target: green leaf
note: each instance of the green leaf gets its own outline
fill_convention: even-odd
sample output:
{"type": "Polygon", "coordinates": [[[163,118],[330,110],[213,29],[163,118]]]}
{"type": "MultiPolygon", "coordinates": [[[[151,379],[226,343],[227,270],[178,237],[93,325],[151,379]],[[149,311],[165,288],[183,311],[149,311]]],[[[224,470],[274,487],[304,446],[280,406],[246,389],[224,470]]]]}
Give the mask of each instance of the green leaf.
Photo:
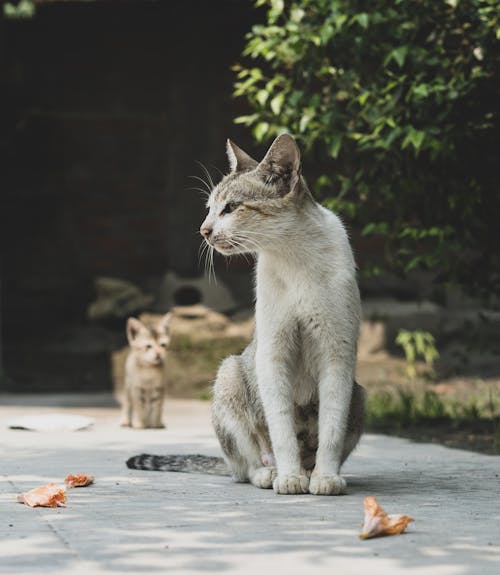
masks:
{"type": "Polygon", "coordinates": [[[9,2],[3,3],[3,13],[6,19],[17,19],[32,18],[35,14],[35,4],[33,0],[22,0],[16,4],[9,2]]]}
{"type": "Polygon", "coordinates": [[[251,125],[252,124],[258,119],[259,115],[257,114],[251,114],[253,115],[248,115],[240,116],[234,119],[234,123],[237,124],[251,125]]]}
{"type": "Polygon", "coordinates": [[[340,31],[345,23],[348,19],[348,15],[343,13],[338,13],[340,14],[335,14],[334,18],[333,16],[333,21],[338,30],[340,31]]]}
{"type": "Polygon", "coordinates": [[[297,7],[293,7],[290,12],[290,16],[292,21],[299,23],[301,22],[305,15],[305,11],[301,8],[297,7]]]}
{"type": "Polygon", "coordinates": [[[280,93],[277,95],[271,100],[270,105],[272,111],[275,115],[279,115],[285,98],[283,93],[280,93]]]}
{"type": "Polygon", "coordinates": [[[283,13],[284,7],[284,0],[270,0],[271,6],[270,10],[269,11],[269,19],[271,22],[275,22],[281,15],[283,13]]]}
{"type": "Polygon", "coordinates": [[[269,94],[266,90],[262,89],[257,92],[257,93],[255,97],[258,102],[261,106],[264,106],[267,101],[269,94]]]}
{"type": "Polygon", "coordinates": [[[315,189],[318,193],[322,191],[323,188],[327,187],[331,187],[332,183],[331,179],[328,175],[323,174],[316,180],[315,185],[315,189]]]}
{"type": "Polygon", "coordinates": [[[304,94],[303,91],[299,90],[294,90],[296,91],[293,91],[288,100],[289,104],[292,108],[294,108],[298,105],[304,94]]]}
{"type": "Polygon", "coordinates": [[[315,114],[313,109],[310,108],[305,111],[300,119],[299,126],[299,130],[300,132],[304,132],[315,114]]]}
{"type": "Polygon", "coordinates": [[[423,261],[421,256],[417,256],[413,258],[412,258],[405,267],[405,272],[407,273],[421,265],[423,261]]]}
{"type": "Polygon", "coordinates": [[[358,102],[359,102],[361,106],[365,106],[366,103],[368,99],[371,94],[369,91],[364,91],[363,93],[358,96],[358,102]]]}
{"type": "Polygon", "coordinates": [[[398,64],[399,68],[403,68],[408,52],[408,46],[401,46],[391,51],[384,61],[384,65],[388,65],[392,59],[398,64]]]}
{"type": "Polygon", "coordinates": [[[329,23],[325,23],[327,24],[323,25],[320,31],[320,36],[321,42],[323,45],[327,44],[334,34],[334,29],[329,23]]]}
{"type": "Polygon", "coordinates": [[[361,233],[363,237],[371,235],[376,234],[384,235],[388,233],[389,227],[387,223],[383,222],[378,223],[372,222],[364,227],[361,233]]]}
{"type": "Polygon", "coordinates": [[[365,29],[367,29],[369,24],[369,17],[368,13],[360,13],[355,16],[355,20],[359,23],[359,25],[365,29]]]}
{"type": "Polygon", "coordinates": [[[259,122],[254,128],[253,132],[255,136],[258,141],[262,141],[265,136],[268,132],[270,127],[268,122],[259,122]]]}
{"type": "Polygon", "coordinates": [[[341,132],[335,132],[332,136],[330,141],[329,150],[329,155],[336,159],[340,152],[342,145],[343,136],[341,132]]]}
{"type": "Polygon", "coordinates": [[[283,12],[284,8],[284,0],[271,0],[271,4],[272,8],[275,12],[279,13],[283,12]]]}
{"type": "Polygon", "coordinates": [[[419,84],[413,88],[413,93],[418,96],[421,97],[427,97],[429,94],[429,88],[427,84],[419,84]]]}
{"type": "Polygon", "coordinates": [[[404,149],[408,147],[411,144],[418,153],[424,140],[425,136],[425,132],[420,130],[416,130],[411,128],[402,143],[401,148],[404,149]]]}

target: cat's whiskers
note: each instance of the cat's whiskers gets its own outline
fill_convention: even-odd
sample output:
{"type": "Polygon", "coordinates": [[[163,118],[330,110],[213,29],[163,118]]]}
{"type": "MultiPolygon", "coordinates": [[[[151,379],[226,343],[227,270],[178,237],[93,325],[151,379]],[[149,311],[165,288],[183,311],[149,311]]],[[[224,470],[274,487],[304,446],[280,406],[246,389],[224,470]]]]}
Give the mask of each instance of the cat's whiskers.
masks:
{"type": "Polygon", "coordinates": [[[189,178],[198,180],[200,182],[206,187],[207,191],[209,194],[211,193],[214,186],[211,187],[209,183],[202,178],[198,176],[194,175],[190,175],[189,178]]]}
{"type": "Polygon", "coordinates": [[[211,168],[215,169],[220,175],[222,179],[223,178],[225,174],[216,166],[211,165],[211,168]]]}
{"type": "Polygon", "coordinates": [[[208,199],[210,196],[210,192],[204,189],[197,187],[190,187],[189,190],[193,191],[197,191],[206,199],[208,199]]]}
{"type": "Polygon", "coordinates": [[[239,232],[236,237],[237,240],[241,242],[246,250],[248,246],[253,249],[248,251],[253,251],[258,252],[262,247],[258,241],[259,237],[256,238],[255,236],[258,236],[266,238],[270,236],[267,234],[256,232],[250,232],[247,231],[243,232],[239,232]]]}
{"type": "Polygon", "coordinates": [[[258,244],[254,241],[249,239],[250,238],[240,238],[241,242],[239,245],[243,248],[246,253],[251,253],[253,254],[258,252],[259,248],[258,244]]]}
{"type": "Polygon", "coordinates": [[[273,237],[273,233],[272,230],[266,230],[266,232],[263,232],[255,230],[249,230],[247,229],[243,231],[238,231],[238,236],[241,237],[259,237],[268,238],[273,237]]]}
{"type": "Polygon", "coordinates": [[[212,178],[210,173],[206,167],[202,162],[198,161],[197,160],[197,164],[201,167],[205,174],[207,178],[209,184],[210,184],[212,190],[215,186],[215,185],[212,178]]]}
{"type": "Polygon", "coordinates": [[[198,263],[200,264],[203,257],[207,255],[206,253],[208,248],[209,248],[209,244],[205,241],[203,241],[200,245],[198,252],[198,263]]]}
{"type": "Polygon", "coordinates": [[[209,278],[210,281],[210,270],[212,275],[212,277],[215,285],[216,283],[217,285],[217,281],[215,273],[214,260],[214,251],[215,251],[213,246],[210,246],[210,252],[209,250],[210,255],[210,259],[209,278]]]}
{"type": "Polygon", "coordinates": [[[240,255],[244,257],[248,264],[249,264],[253,263],[249,260],[248,255],[250,251],[247,246],[243,243],[242,243],[237,239],[233,237],[229,238],[231,239],[226,240],[228,244],[236,248],[240,248],[244,250],[243,252],[239,252],[236,254],[230,254],[228,257],[229,261],[233,255],[240,255]]]}
{"type": "Polygon", "coordinates": [[[207,248],[205,252],[205,275],[207,275],[210,279],[210,250],[211,248],[209,244],[207,242],[206,246],[207,248]]]}
{"type": "Polygon", "coordinates": [[[201,244],[200,245],[198,252],[199,264],[201,263],[202,258],[204,258],[204,271],[205,275],[208,275],[208,268],[209,252],[210,246],[207,241],[203,240],[201,244]]]}
{"type": "Polygon", "coordinates": [[[201,245],[199,251],[199,256],[200,262],[202,257],[206,258],[204,267],[205,271],[205,275],[208,276],[209,282],[213,280],[216,285],[217,282],[214,265],[214,247],[205,240],[201,245]]]}

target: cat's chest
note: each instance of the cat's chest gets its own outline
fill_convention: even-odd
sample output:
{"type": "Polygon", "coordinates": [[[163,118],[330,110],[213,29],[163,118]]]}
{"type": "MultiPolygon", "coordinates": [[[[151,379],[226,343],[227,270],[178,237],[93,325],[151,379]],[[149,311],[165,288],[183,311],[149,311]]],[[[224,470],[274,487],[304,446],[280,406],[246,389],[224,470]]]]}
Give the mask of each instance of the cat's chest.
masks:
{"type": "Polygon", "coordinates": [[[164,367],[156,367],[140,366],[132,364],[128,366],[127,373],[129,380],[131,384],[146,389],[155,388],[162,385],[165,377],[164,367]]]}
{"type": "Polygon", "coordinates": [[[151,388],[156,386],[162,383],[163,379],[162,374],[158,373],[151,374],[145,373],[138,373],[136,380],[137,384],[145,388],[151,388]]]}
{"type": "Polygon", "coordinates": [[[271,313],[275,316],[281,313],[299,318],[309,316],[312,310],[318,311],[318,307],[325,301],[329,282],[328,278],[312,266],[306,266],[289,269],[270,264],[260,266],[257,275],[256,293],[257,299],[257,310],[261,310],[265,313],[271,313]]]}

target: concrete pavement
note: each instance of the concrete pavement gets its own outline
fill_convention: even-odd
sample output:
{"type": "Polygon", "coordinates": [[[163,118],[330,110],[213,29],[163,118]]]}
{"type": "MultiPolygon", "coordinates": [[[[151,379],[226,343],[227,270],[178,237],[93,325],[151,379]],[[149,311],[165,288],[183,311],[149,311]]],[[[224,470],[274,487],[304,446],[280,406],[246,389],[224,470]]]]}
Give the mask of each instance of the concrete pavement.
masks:
{"type": "Polygon", "coordinates": [[[167,430],[131,430],[118,427],[119,411],[110,396],[0,396],[0,573],[19,574],[203,573],[247,573],[336,574],[487,575],[500,573],[500,458],[377,435],[367,435],[343,469],[349,484],[348,495],[339,497],[281,496],[243,484],[236,484],[226,477],[136,471],[125,468],[125,459],[140,452],[221,454],[210,425],[208,402],[170,400],[165,404],[167,430]],[[68,491],[67,509],[29,508],[16,502],[16,495],[49,481],[61,482],[68,473],[92,473],[97,480],[94,486],[68,491]],[[358,535],[363,517],[363,498],[373,494],[388,513],[404,513],[416,518],[403,535],[360,541],[358,535]],[[90,415],[97,420],[90,430],[74,432],[34,432],[8,429],[5,423],[17,415],[55,413],[90,415]]]}

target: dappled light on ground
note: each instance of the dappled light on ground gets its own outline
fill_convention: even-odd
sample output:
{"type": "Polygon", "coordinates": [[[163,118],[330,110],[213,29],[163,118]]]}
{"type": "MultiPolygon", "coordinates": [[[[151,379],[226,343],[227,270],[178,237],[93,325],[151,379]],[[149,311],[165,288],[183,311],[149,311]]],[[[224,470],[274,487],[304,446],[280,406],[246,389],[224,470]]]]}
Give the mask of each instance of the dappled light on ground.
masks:
{"type": "Polygon", "coordinates": [[[170,427],[166,430],[133,431],[119,428],[115,410],[94,411],[97,425],[91,430],[64,435],[7,430],[4,434],[6,450],[0,480],[0,501],[3,507],[0,548],[3,559],[0,572],[65,573],[87,567],[93,573],[111,573],[147,570],[153,573],[201,571],[205,572],[252,573],[277,566],[291,573],[393,573],[460,575],[494,573],[500,559],[499,530],[500,514],[491,513],[492,486],[498,484],[498,466],[496,458],[375,435],[366,435],[345,468],[349,494],[340,497],[282,496],[244,484],[236,484],[226,477],[136,471],[125,468],[125,459],[139,452],[220,454],[208,418],[208,404],[193,402],[191,415],[186,404],[171,401],[170,427]],[[65,509],[31,509],[16,503],[15,495],[49,481],[61,481],[71,471],[94,474],[96,482],[85,489],[72,489],[65,509]],[[415,518],[401,536],[362,541],[358,537],[363,519],[363,499],[372,494],[386,510],[396,510],[415,518]]]}

